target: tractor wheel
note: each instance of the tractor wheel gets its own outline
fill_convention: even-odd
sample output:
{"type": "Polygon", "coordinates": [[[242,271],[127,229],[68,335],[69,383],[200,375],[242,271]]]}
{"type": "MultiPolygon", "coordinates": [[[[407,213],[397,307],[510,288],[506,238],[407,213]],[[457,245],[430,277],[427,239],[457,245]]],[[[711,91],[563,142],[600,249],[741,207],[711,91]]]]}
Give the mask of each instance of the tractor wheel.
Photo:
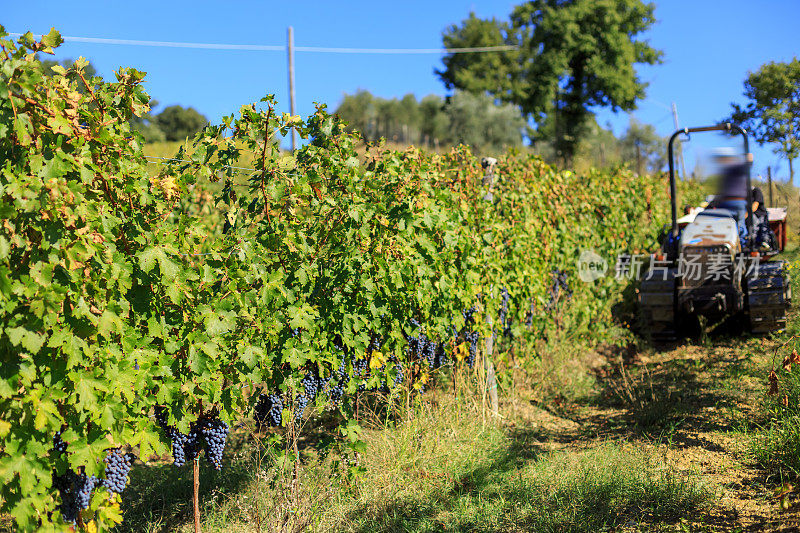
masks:
{"type": "Polygon", "coordinates": [[[747,297],[749,324],[751,332],[757,334],[763,334],[783,330],[786,326],[786,315],[791,302],[791,293],[790,278],[785,268],[785,261],[777,261],[760,264],[756,274],[747,278],[747,297]]]}
{"type": "Polygon", "coordinates": [[[678,324],[679,320],[676,311],[676,284],[677,268],[671,268],[665,271],[655,271],[651,270],[646,273],[641,283],[639,291],[639,300],[641,313],[645,329],[649,334],[653,341],[666,342],[677,340],[679,336],[678,324]]]}

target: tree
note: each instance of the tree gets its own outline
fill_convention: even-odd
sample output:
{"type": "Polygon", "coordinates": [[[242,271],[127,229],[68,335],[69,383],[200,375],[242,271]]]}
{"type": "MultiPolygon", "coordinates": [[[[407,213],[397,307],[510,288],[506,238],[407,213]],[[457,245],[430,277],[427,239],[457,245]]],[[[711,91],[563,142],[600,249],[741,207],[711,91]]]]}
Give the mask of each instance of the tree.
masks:
{"type": "Polygon", "coordinates": [[[419,102],[413,94],[407,94],[401,99],[386,99],[374,96],[367,91],[360,90],[352,95],[345,95],[335,113],[348,123],[349,130],[359,130],[367,141],[373,141],[383,137],[391,141],[407,144],[415,143],[437,148],[442,145],[469,144],[476,152],[499,151],[506,147],[522,145],[522,131],[528,126],[518,107],[507,104],[499,105],[488,95],[475,95],[459,91],[445,100],[436,95],[428,95],[419,102]]]}
{"type": "Polygon", "coordinates": [[[475,95],[465,92],[457,91],[449,100],[445,108],[450,136],[449,140],[451,144],[465,144],[471,146],[474,152],[480,153],[501,151],[509,147],[515,147],[522,145],[522,132],[527,124],[517,107],[508,104],[502,105],[496,105],[491,97],[484,95],[475,95]]]}
{"type": "Polygon", "coordinates": [[[795,57],[791,62],[771,62],[763,65],[755,72],[750,72],[744,83],[744,95],[748,101],[744,107],[732,102],[733,112],[729,120],[741,125],[753,134],[756,141],[761,145],[768,143],[775,143],[774,153],[783,155],[789,161],[790,179],[794,180],[793,161],[800,153],[800,61],[795,57]]]}
{"type": "Polygon", "coordinates": [[[631,116],[628,129],[620,140],[623,161],[628,162],[640,175],[647,171],[652,172],[657,172],[663,169],[667,162],[666,145],[667,141],[656,133],[654,126],[647,124],[643,124],[631,116]]]}
{"type": "Polygon", "coordinates": [[[502,52],[467,54],[450,53],[443,58],[444,69],[436,72],[448,88],[456,88],[475,93],[487,93],[502,101],[518,105],[526,117],[533,119],[538,126],[537,138],[551,139],[559,156],[569,165],[582,137],[588,133],[593,106],[610,107],[613,111],[634,109],[637,101],[644,97],[647,84],[641,81],[635,71],[635,64],[658,64],[662,53],[636,37],[654,23],[654,5],[637,0],[533,0],[515,7],[508,22],[478,19],[473,13],[459,26],[453,25],[444,32],[443,41],[447,48],[508,45],[517,46],[516,50],[502,52]]]}
{"type": "Polygon", "coordinates": [[[375,99],[372,94],[368,91],[361,89],[354,94],[350,95],[345,94],[342,101],[335,111],[344,121],[348,123],[350,130],[357,130],[368,140],[372,140],[376,135],[376,122],[377,113],[375,99]]]}
{"type": "Polygon", "coordinates": [[[193,108],[184,108],[179,105],[173,105],[166,108],[151,120],[163,133],[167,141],[183,141],[188,137],[193,135],[204,127],[209,122],[205,117],[193,108]]]}
{"type": "Polygon", "coordinates": [[[441,97],[434,95],[427,95],[419,103],[421,115],[420,130],[421,138],[420,142],[432,147],[438,148],[440,142],[446,142],[448,135],[448,118],[445,112],[445,104],[441,97]]]}

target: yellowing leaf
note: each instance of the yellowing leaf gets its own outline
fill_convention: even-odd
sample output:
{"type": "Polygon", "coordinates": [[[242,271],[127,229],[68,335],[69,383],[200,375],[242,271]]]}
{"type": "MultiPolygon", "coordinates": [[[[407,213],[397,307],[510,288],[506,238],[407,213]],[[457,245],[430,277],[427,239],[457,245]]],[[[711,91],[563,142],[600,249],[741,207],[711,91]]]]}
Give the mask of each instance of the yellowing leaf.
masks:
{"type": "Polygon", "coordinates": [[[43,410],[39,409],[36,414],[34,420],[34,428],[40,431],[44,429],[46,425],[47,419],[46,415],[43,410]]]}
{"type": "Polygon", "coordinates": [[[468,350],[467,345],[464,341],[456,347],[456,351],[455,353],[457,361],[463,361],[468,355],[468,350]]]}
{"type": "Polygon", "coordinates": [[[369,363],[370,368],[375,370],[379,369],[385,365],[386,359],[383,353],[378,351],[373,351],[371,355],[370,364],[369,363]]]}

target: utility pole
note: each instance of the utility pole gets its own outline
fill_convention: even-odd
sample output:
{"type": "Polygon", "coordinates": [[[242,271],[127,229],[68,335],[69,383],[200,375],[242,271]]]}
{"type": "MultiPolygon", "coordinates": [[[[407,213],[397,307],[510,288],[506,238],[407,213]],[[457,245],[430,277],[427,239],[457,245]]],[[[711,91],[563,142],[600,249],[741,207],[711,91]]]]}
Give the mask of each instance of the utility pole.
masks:
{"type": "MultiPolygon", "coordinates": [[[[293,117],[296,115],[295,110],[295,91],[294,60],[294,38],[293,27],[289,26],[287,34],[288,69],[289,90],[290,104],[290,112],[293,117]]],[[[291,131],[291,148],[293,154],[296,147],[296,131],[293,125],[291,131]]]]}
{"type": "Polygon", "coordinates": [[[769,193],[769,202],[768,206],[773,208],[773,198],[772,183],[771,168],[769,165],[767,168],[768,185],[769,193]]]}
{"type": "MultiPolygon", "coordinates": [[[[684,159],[683,155],[682,144],[679,137],[679,143],[680,150],[678,156],[680,161],[681,169],[681,173],[682,179],[686,180],[686,172],[684,159]]],[[[675,102],[671,102],[671,108],[674,122],[674,126],[676,130],[680,128],[679,123],[677,108],[675,102]]]]}

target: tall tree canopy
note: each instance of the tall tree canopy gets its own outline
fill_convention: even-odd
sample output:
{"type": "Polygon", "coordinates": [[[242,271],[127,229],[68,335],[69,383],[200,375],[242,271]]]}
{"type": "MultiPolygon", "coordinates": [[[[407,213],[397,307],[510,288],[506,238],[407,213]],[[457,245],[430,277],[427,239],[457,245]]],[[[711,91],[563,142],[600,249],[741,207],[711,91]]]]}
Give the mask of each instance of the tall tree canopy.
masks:
{"type": "Polygon", "coordinates": [[[163,133],[167,141],[182,141],[193,135],[205,126],[208,122],[207,118],[192,107],[186,108],[179,105],[173,105],[167,107],[152,119],[153,121],[163,133]]]}
{"type": "Polygon", "coordinates": [[[732,102],[733,111],[730,119],[746,128],[760,145],[775,143],[774,152],[782,155],[788,159],[791,178],[794,176],[793,161],[800,153],[800,61],[795,57],[791,62],[773,62],[762,65],[756,72],[751,72],[744,83],[744,95],[748,101],[744,107],[732,102]]]}
{"type": "Polygon", "coordinates": [[[458,26],[453,25],[444,32],[443,41],[446,48],[511,45],[519,47],[512,51],[475,54],[448,54],[443,58],[444,69],[436,72],[448,88],[456,88],[475,93],[487,93],[502,101],[518,105],[523,113],[538,124],[537,138],[551,140],[559,156],[569,163],[590,126],[593,106],[610,107],[613,111],[634,109],[638,100],[644,97],[647,84],[641,81],[635,71],[635,64],[654,64],[660,61],[661,53],[637,37],[654,23],[654,5],[637,0],[533,0],[515,7],[508,22],[481,19],[472,14],[458,26]]]}
{"type": "Polygon", "coordinates": [[[667,140],[656,133],[654,126],[642,123],[631,116],[628,129],[620,139],[623,161],[629,162],[634,169],[640,174],[647,172],[659,172],[667,163],[667,140]]]}

